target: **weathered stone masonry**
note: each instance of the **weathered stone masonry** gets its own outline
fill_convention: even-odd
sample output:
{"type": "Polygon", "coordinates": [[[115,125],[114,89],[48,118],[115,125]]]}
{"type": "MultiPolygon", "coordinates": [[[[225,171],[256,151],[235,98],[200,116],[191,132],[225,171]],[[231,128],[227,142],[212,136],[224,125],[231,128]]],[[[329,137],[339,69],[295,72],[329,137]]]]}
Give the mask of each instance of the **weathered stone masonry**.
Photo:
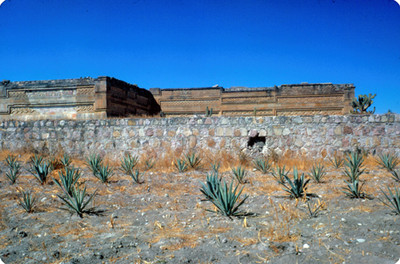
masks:
{"type": "Polygon", "coordinates": [[[160,108],[151,93],[147,90],[139,88],[139,87],[111,77],[102,77],[94,78],[86,77],[88,78],[72,79],[37,81],[24,81],[14,82],[4,81],[0,82],[0,119],[36,120],[43,119],[79,119],[102,118],[118,116],[141,115],[154,115],[160,113],[160,108]]]}
{"type": "Polygon", "coordinates": [[[321,157],[339,151],[352,150],[356,145],[367,150],[380,152],[391,151],[400,154],[400,114],[395,114],[378,115],[321,116],[265,117],[211,117],[132,119],[70,120],[16,121],[0,121],[0,140],[1,148],[13,150],[32,147],[39,150],[47,148],[51,151],[55,151],[61,148],[68,153],[82,155],[92,153],[101,153],[119,157],[127,151],[133,153],[140,154],[151,148],[157,149],[160,155],[168,148],[182,148],[186,150],[193,148],[215,151],[222,149],[233,151],[247,146],[250,137],[258,136],[265,137],[265,149],[272,149],[281,154],[288,152],[295,154],[302,154],[312,157],[321,157]]]}

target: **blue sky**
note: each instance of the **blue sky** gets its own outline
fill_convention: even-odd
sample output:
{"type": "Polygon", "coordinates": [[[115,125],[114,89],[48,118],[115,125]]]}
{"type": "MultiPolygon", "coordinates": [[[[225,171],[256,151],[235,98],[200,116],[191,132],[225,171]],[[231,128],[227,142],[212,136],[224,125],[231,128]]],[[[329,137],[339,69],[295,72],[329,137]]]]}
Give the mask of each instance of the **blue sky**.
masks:
{"type": "Polygon", "coordinates": [[[223,87],[240,86],[269,86],[305,82],[355,83],[357,94],[376,93],[375,104],[378,113],[385,113],[389,109],[400,114],[400,6],[393,0],[198,0],[91,0],[6,0],[0,7],[0,79],[15,81],[110,76],[147,88],[156,87],[166,88],[175,87],[203,87],[218,84],[223,87]]]}

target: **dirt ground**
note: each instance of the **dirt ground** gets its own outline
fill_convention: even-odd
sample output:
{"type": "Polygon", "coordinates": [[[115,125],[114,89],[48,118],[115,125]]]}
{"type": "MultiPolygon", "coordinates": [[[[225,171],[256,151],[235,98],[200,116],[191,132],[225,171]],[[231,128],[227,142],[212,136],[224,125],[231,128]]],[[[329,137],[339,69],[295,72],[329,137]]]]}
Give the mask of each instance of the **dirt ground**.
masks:
{"type": "MultiPolygon", "coordinates": [[[[42,186],[27,170],[29,164],[23,163],[23,170],[15,185],[11,185],[5,175],[5,163],[1,161],[0,191],[0,259],[5,263],[283,263],[393,263],[400,259],[400,216],[396,215],[378,199],[384,197],[379,189],[398,185],[385,170],[379,168],[370,156],[366,163],[367,172],[360,177],[365,181],[364,190],[370,199],[349,199],[342,192],[345,178],[341,169],[335,169],[325,161],[328,172],[322,184],[310,181],[308,191],[318,197],[312,197],[307,201],[312,205],[322,201],[323,206],[318,216],[312,218],[307,211],[306,201],[291,199],[271,175],[255,171],[249,164],[242,196],[249,195],[241,210],[255,214],[244,218],[228,218],[206,210],[214,210],[213,204],[205,200],[199,189],[210,169],[205,162],[202,169],[180,173],[156,167],[143,173],[144,184],[135,184],[131,178],[116,169],[110,183],[104,184],[94,177],[83,162],[74,161],[73,165],[84,171],[80,180],[86,187],[89,194],[97,190],[92,206],[96,209],[96,214],[85,214],[81,218],[67,210],[57,195],[62,191],[51,179],[42,186]],[[18,203],[20,196],[19,189],[32,190],[38,201],[34,213],[26,213],[18,203]]],[[[307,173],[312,162],[281,160],[279,164],[286,164],[287,168],[296,165],[300,171],[307,173]]],[[[230,168],[223,168],[221,174],[229,183],[233,179],[230,168]]],[[[54,171],[50,177],[58,177],[58,172],[54,171]]]]}

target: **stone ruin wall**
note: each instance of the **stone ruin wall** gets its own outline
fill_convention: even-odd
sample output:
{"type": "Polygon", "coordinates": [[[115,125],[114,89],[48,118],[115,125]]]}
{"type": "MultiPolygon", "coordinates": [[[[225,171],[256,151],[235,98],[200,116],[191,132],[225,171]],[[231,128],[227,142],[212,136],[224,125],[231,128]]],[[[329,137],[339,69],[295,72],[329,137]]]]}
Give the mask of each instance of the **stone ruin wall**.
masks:
{"type": "Polygon", "coordinates": [[[210,117],[130,119],[78,120],[6,121],[0,121],[0,148],[13,150],[24,149],[48,150],[52,152],[62,150],[70,154],[87,155],[93,153],[99,153],[118,158],[128,152],[139,155],[154,149],[158,155],[162,155],[169,149],[175,150],[179,148],[185,151],[192,149],[200,149],[217,153],[221,150],[236,152],[247,148],[250,138],[256,137],[265,139],[263,153],[273,150],[279,154],[290,153],[296,155],[304,155],[312,158],[327,157],[337,152],[352,150],[357,146],[373,153],[392,152],[400,154],[400,114],[387,114],[383,115],[294,116],[260,117],[210,117]]]}
{"type": "Polygon", "coordinates": [[[189,116],[195,114],[204,114],[207,107],[212,108],[215,115],[238,116],[282,116],[305,115],[341,115],[350,113],[351,107],[351,102],[354,97],[354,85],[350,84],[333,84],[329,83],[317,84],[312,84],[304,83],[302,84],[284,85],[272,87],[260,87],[256,88],[240,87],[236,87],[225,89],[221,87],[169,89],[150,88],[150,90],[161,107],[163,113],[167,116],[189,116]]]}
{"type": "Polygon", "coordinates": [[[88,78],[41,81],[8,82],[4,81],[0,83],[0,119],[7,119],[29,120],[52,119],[94,119],[118,116],[141,115],[154,115],[159,113],[160,109],[158,105],[149,91],[116,79],[108,77],[88,78]]]}

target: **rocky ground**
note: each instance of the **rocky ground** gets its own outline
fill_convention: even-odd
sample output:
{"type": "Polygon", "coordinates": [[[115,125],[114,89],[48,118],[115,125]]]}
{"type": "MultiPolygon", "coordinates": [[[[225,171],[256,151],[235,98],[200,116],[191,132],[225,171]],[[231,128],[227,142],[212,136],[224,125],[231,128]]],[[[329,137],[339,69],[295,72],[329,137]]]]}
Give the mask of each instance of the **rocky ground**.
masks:
{"type": "MultiPolygon", "coordinates": [[[[242,209],[255,215],[244,218],[228,218],[206,210],[214,210],[212,204],[204,199],[199,189],[208,171],[207,165],[201,170],[182,173],[164,171],[157,167],[143,174],[144,183],[139,185],[117,170],[110,183],[104,184],[92,176],[90,171],[82,162],[73,164],[83,170],[82,181],[90,194],[97,190],[93,205],[96,210],[95,214],[85,214],[81,218],[67,210],[57,195],[62,193],[59,188],[51,179],[43,186],[25,170],[29,167],[25,163],[23,173],[13,186],[4,175],[5,163],[1,162],[3,171],[0,180],[0,258],[5,263],[375,263],[395,263],[400,257],[400,228],[399,216],[392,213],[378,198],[382,196],[379,188],[397,185],[388,172],[379,168],[371,161],[366,163],[367,173],[360,177],[365,181],[364,189],[370,199],[350,199],[343,194],[344,178],[340,169],[335,169],[327,163],[328,173],[323,183],[310,182],[308,192],[320,197],[311,197],[308,203],[316,204],[319,199],[324,205],[317,217],[311,217],[307,211],[306,200],[291,200],[272,176],[255,171],[249,165],[243,192],[249,196],[242,209]],[[20,196],[18,188],[33,191],[38,200],[34,213],[26,213],[18,203],[20,196]]],[[[230,169],[226,168],[222,175],[229,182],[232,178],[230,169]]],[[[309,165],[300,161],[298,166],[301,171],[307,172],[309,165]]],[[[57,178],[57,173],[53,172],[52,176],[57,178]]]]}

